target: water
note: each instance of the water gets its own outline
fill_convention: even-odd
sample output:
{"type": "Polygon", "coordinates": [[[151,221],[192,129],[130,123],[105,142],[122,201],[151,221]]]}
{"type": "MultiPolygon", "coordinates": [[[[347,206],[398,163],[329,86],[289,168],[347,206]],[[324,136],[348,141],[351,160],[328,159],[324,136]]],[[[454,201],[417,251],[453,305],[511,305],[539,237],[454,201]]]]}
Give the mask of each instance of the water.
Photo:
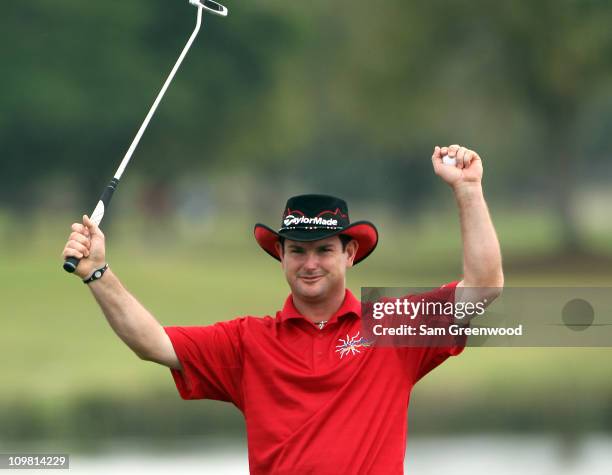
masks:
{"type": "MultiPolygon", "coordinates": [[[[413,438],[409,439],[405,464],[406,475],[437,475],[450,472],[454,475],[507,475],[519,473],[523,475],[609,475],[612,471],[612,437],[605,435],[590,435],[582,439],[563,439],[541,436],[478,435],[480,436],[413,438]]],[[[230,443],[212,445],[206,441],[191,441],[183,450],[164,453],[160,450],[136,448],[125,443],[117,444],[96,455],[71,454],[70,473],[87,475],[126,474],[134,475],[177,474],[198,474],[231,475],[248,474],[248,461],[245,447],[230,443]]],[[[42,470],[30,470],[26,473],[50,473],[42,470]]],[[[4,473],[24,473],[15,469],[4,473]]]]}

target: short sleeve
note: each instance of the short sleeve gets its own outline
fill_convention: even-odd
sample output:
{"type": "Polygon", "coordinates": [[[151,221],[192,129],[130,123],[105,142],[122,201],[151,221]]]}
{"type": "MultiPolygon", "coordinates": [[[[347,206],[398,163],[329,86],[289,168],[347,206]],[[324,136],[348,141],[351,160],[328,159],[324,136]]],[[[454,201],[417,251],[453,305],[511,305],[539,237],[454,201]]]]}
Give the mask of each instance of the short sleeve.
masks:
{"type": "Polygon", "coordinates": [[[240,407],[242,406],[242,392],[241,388],[242,370],[242,335],[241,328],[244,317],[230,321],[217,323],[207,326],[192,326],[188,327],[170,326],[164,328],[170,339],[183,370],[170,369],[180,396],[184,399],[212,399],[231,402],[240,407]]]}
{"type": "MultiPolygon", "coordinates": [[[[466,336],[458,336],[449,341],[448,337],[444,337],[444,345],[436,345],[435,343],[430,346],[424,347],[401,348],[405,353],[407,359],[406,363],[414,384],[428,373],[441,364],[449,357],[459,355],[465,347],[466,341],[466,336]]],[[[420,300],[427,302],[438,302],[442,304],[449,302],[454,304],[455,298],[455,290],[459,281],[454,281],[431,291],[416,296],[420,300]]],[[[452,320],[449,316],[445,321],[449,324],[452,320]]]]}

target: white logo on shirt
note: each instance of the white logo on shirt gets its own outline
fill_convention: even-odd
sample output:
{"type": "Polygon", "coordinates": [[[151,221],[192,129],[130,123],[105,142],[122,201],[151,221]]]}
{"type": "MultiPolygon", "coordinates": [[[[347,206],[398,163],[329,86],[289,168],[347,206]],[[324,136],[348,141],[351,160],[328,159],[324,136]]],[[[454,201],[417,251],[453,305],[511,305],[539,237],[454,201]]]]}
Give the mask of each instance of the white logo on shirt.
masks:
{"type": "Polygon", "coordinates": [[[370,342],[364,337],[359,337],[359,331],[353,337],[351,337],[347,334],[345,339],[339,338],[339,343],[336,347],[336,352],[340,354],[340,359],[349,354],[354,355],[361,352],[360,349],[372,346],[370,342]]]}

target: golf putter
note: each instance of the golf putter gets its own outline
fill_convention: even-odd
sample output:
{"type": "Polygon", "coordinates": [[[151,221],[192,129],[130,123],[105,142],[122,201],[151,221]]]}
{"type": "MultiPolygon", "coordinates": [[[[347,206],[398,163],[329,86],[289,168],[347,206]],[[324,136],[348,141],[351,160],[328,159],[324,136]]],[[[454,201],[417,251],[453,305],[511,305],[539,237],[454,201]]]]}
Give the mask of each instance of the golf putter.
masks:
{"type": "MultiPolygon", "coordinates": [[[[103,192],[90,218],[96,225],[100,224],[109,205],[114,192],[119,184],[120,179],[151,119],[186,55],[199,32],[202,21],[202,15],[204,10],[212,14],[225,17],[229,13],[226,7],[212,0],[189,0],[189,3],[197,7],[197,13],[196,26],[164,84],[144,120],[126,153],[114,176],[103,192]]],[[[63,262],[63,269],[70,273],[74,273],[81,259],[70,257],[63,262]]]]}

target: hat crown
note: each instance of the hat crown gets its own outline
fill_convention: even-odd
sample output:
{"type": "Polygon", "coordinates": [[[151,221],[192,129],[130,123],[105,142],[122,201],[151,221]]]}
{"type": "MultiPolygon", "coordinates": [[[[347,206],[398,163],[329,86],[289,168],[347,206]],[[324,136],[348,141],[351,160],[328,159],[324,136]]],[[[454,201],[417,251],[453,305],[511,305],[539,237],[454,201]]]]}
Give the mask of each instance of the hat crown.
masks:
{"type": "Polygon", "coordinates": [[[329,230],[342,229],[350,224],[347,204],[344,200],[330,195],[307,194],[305,195],[300,195],[289,198],[286,205],[282,216],[281,223],[280,232],[297,229],[306,230],[329,230]]]}
{"type": "Polygon", "coordinates": [[[262,248],[270,255],[279,261],[282,259],[279,253],[278,243],[281,238],[301,242],[311,242],[325,239],[340,235],[346,236],[357,241],[358,245],[353,264],[359,263],[371,254],[378,244],[378,233],[375,226],[370,221],[357,221],[351,224],[349,220],[348,207],[345,201],[339,198],[328,195],[309,194],[291,197],[287,202],[281,220],[281,228],[277,231],[261,223],[257,223],[254,228],[255,239],[262,248]]]}

